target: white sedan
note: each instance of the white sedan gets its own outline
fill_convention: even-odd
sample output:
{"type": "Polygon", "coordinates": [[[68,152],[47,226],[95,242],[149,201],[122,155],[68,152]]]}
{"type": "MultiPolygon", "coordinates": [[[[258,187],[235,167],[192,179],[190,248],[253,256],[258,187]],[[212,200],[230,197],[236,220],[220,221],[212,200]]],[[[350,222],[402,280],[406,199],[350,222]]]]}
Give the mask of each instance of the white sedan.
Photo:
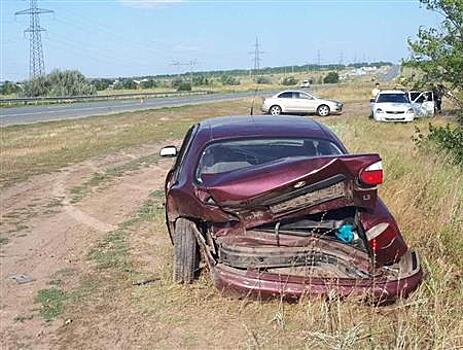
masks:
{"type": "Polygon", "coordinates": [[[398,90],[387,90],[385,91],[381,91],[377,96],[372,106],[374,120],[386,122],[412,122],[415,118],[415,111],[410,101],[408,96],[405,92],[398,90]]]}
{"type": "Polygon", "coordinates": [[[333,113],[342,113],[343,104],[337,101],[327,100],[318,98],[304,91],[293,90],[281,91],[274,96],[264,99],[261,110],[264,112],[276,116],[285,113],[303,114],[310,113],[315,113],[321,116],[327,116],[333,113]]]}

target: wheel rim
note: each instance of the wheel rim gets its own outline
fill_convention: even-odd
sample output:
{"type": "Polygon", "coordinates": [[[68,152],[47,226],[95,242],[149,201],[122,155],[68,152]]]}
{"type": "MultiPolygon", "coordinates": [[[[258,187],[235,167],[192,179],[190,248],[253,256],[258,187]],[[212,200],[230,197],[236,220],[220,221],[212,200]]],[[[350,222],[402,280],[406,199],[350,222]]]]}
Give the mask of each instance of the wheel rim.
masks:
{"type": "Polygon", "coordinates": [[[327,116],[329,114],[329,110],[328,107],[324,106],[322,106],[321,108],[320,106],[319,113],[322,116],[327,116]]]}
{"type": "Polygon", "coordinates": [[[272,107],[270,112],[272,113],[270,114],[275,116],[280,114],[281,112],[280,108],[276,106],[274,106],[275,107],[272,107]]]}

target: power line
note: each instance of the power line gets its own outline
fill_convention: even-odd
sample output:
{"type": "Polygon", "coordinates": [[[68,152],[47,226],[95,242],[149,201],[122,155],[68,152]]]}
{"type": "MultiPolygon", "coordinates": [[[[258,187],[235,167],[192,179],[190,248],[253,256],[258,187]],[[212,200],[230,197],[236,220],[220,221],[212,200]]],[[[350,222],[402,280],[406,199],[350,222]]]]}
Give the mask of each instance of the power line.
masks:
{"type": "Polygon", "coordinates": [[[30,33],[30,52],[29,71],[29,75],[30,79],[31,79],[45,75],[45,68],[41,32],[47,31],[40,26],[40,19],[39,15],[46,13],[51,13],[55,12],[51,10],[38,8],[37,0],[30,0],[30,8],[20,11],[16,12],[15,15],[30,15],[30,25],[23,33],[30,33]]]}
{"type": "Polygon", "coordinates": [[[179,62],[177,61],[170,64],[178,68],[182,66],[188,66],[190,67],[189,71],[190,79],[190,83],[193,84],[193,76],[194,66],[198,64],[199,63],[195,60],[191,60],[187,62],[179,62]]]}

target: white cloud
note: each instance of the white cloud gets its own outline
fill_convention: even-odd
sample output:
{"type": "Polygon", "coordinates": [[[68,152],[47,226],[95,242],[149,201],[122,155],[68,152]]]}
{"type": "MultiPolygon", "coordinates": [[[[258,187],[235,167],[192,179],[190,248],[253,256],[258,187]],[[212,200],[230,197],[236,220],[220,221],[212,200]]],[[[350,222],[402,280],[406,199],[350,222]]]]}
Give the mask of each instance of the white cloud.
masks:
{"type": "Polygon", "coordinates": [[[118,2],[124,5],[139,8],[146,8],[159,7],[159,6],[172,4],[183,3],[186,1],[184,0],[118,0],[118,2]]]}

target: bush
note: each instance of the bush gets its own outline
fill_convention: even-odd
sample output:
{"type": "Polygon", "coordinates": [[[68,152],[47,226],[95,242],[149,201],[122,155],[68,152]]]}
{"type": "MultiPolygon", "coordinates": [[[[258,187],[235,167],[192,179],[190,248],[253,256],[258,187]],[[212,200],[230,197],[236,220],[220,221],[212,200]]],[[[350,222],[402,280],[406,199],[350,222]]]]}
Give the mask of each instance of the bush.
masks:
{"type": "Polygon", "coordinates": [[[452,127],[448,124],[444,127],[436,127],[429,123],[429,133],[425,135],[416,127],[416,134],[414,138],[415,143],[421,148],[435,145],[440,149],[450,153],[455,157],[455,161],[460,164],[463,164],[463,126],[452,127]]]}
{"type": "Polygon", "coordinates": [[[295,77],[291,76],[290,76],[282,79],[281,84],[285,86],[290,86],[295,85],[299,82],[298,81],[295,77]]]}
{"type": "Polygon", "coordinates": [[[156,80],[152,79],[147,79],[149,80],[143,81],[141,83],[141,87],[145,89],[150,89],[155,88],[159,86],[159,84],[156,80]]]}
{"type": "Polygon", "coordinates": [[[210,83],[208,78],[202,75],[194,75],[192,79],[193,86],[206,86],[210,83]]]}
{"type": "Polygon", "coordinates": [[[137,89],[138,86],[137,85],[132,79],[124,79],[118,86],[123,89],[127,89],[132,90],[137,89]]]}
{"type": "Polygon", "coordinates": [[[104,78],[102,79],[95,79],[91,81],[91,84],[95,87],[97,91],[102,91],[107,89],[112,85],[113,81],[114,80],[108,79],[104,79],[104,78]]]}
{"type": "Polygon", "coordinates": [[[89,83],[83,74],[78,71],[65,70],[65,71],[54,70],[51,73],[44,77],[39,77],[25,83],[24,88],[24,94],[29,97],[46,96],[56,97],[61,96],[69,96],[92,95],[96,93],[96,89],[95,86],[89,83]]]}
{"type": "Polygon", "coordinates": [[[227,75],[222,75],[220,79],[220,80],[223,85],[240,85],[240,81],[237,79],[231,76],[227,75]]]}
{"type": "Polygon", "coordinates": [[[257,76],[256,83],[259,84],[271,84],[271,80],[267,77],[265,77],[259,76],[258,78],[257,76]]]}
{"type": "Polygon", "coordinates": [[[177,91],[191,91],[192,89],[191,83],[187,82],[183,82],[177,86],[177,91]]]}
{"type": "Polygon", "coordinates": [[[5,95],[9,95],[14,94],[20,91],[21,89],[18,85],[10,81],[6,81],[1,85],[0,90],[0,94],[5,95]]]}
{"type": "Polygon", "coordinates": [[[177,88],[181,85],[185,83],[185,80],[179,77],[174,79],[171,82],[171,87],[173,88],[177,88]]]}
{"type": "Polygon", "coordinates": [[[330,72],[324,77],[323,81],[325,84],[329,84],[338,83],[339,81],[339,74],[336,72],[330,72]]]}

